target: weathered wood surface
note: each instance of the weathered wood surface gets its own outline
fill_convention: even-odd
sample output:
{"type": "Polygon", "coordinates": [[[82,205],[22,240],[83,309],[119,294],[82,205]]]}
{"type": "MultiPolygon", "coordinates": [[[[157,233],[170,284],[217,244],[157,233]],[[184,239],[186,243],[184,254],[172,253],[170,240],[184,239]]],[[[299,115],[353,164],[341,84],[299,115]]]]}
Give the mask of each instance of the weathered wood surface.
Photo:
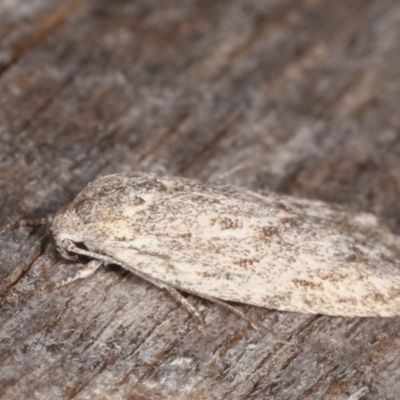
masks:
{"type": "Polygon", "coordinates": [[[206,332],[199,332],[194,321],[166,294],[117,267],[103,268],[93,277],[53,291],[42,291],[44,285],[72,276],[78,267],[61,259],[46,229],[5,228],[22,217],[38,217],[54,212],[73,198],[86,183],[104,174],[134,170],[147,170],[230,183],[345,204],[351,208],[374,212],[396,232],[400,234],[400,3],[395,0],[245,0],[192,1],[20,0],[0,2],[0,302],[0,399],[398,399],[400,395],[400,318],[342,318],[304,315],[240,306],[247,314],[275,332],[276,337],[254,330],[236,315],[198,298],[189,297],[206,319],[206,332]]]}

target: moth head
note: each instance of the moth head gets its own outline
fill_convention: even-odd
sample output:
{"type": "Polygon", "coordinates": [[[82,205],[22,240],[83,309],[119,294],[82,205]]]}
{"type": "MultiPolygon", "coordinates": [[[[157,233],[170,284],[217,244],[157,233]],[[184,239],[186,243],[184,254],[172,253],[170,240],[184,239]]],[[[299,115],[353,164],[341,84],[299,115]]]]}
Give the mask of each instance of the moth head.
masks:
{"type": "Polygon", "coordinates": [[[82,223],[79,218],[74,212],[67,209],[59,211],[54,218],[51,226],[51,230],[54,236],[56,242],[57,248],[63,258],[75,260],[77,256],[66,250],[67,242],[72,242],[76,244],[83,242],[83,236],[82,223]]]}

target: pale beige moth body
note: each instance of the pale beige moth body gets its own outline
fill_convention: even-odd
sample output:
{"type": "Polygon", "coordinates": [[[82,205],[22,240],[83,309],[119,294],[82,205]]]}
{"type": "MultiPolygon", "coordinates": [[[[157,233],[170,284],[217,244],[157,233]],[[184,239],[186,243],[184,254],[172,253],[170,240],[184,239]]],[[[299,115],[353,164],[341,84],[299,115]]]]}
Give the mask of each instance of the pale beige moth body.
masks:
{"type": "Polygon", "coordinates": [[[116,263],[134,272],[139,271],[176,289],[226,301],[238,302],[280,310],[344,316],[391,316],[400,314],[400,238],[378,223],[373,215],[347,211],[340,207],[324,203],[269,193],[260,194],[238,187],[215,184],[207,184],[182,178],[134,173],[105,176],[90,184],[65,208],[56,215],[51,228],[61,251],[67,241],[83,244],[90,252],[107,256],[116,263]]]}

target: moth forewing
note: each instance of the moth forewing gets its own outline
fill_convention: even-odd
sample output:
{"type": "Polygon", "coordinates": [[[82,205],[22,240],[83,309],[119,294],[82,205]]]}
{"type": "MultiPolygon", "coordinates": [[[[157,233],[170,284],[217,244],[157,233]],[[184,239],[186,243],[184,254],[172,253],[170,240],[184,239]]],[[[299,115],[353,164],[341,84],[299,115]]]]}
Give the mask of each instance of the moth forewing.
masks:
{"type": "Polygon", "coordinates": [[[400,314],[400,239],[376,222],[376,218],[369,214],[352,212],[330,204],[268,193],[264,195],[234,186],[204,183],[177,177],[158,177],[152,174],[117,174],[98,179],[81,192],[68,207],[56,215],[51,228],[61,248],[65,240],[81,241],[90,252],[106,256],[133,272],[147,277],[159,286],[163,285],[209,298],[243,303],[280,310],[346,316],[390,316],[400,314]]]}

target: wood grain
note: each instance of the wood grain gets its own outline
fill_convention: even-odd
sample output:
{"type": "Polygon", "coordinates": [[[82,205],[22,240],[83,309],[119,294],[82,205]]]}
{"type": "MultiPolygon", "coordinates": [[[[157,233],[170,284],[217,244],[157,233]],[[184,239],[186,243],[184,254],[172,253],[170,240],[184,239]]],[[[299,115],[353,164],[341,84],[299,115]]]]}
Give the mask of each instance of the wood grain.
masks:
{"type": "Polygon", "coordinates": [[[400,4],[394,0],[281,0],[157,1],[129,0],[19,0],[0,4],[0,399],[398,399],[400,395],[400,318],[337,318],[286,313],[244,306],[237,307],[274,332],[276,337],[253,329],[235,314],[195,297],[188,297],[206,319],[206,332],[199,332],[193,319],[165,293],[114,265],[100,270],[91,278],[56,290],[42,289],[73,274],[79,266],[61,259],[46,228],[13,228],[21,218],[46,216],[67,203],[89,182],[104,174],[134,170],[153,171],[276,191],[306,198],[317,198],[374,213],[395,232],[400,233],[400,46],[399,42],[400,4]]]}

